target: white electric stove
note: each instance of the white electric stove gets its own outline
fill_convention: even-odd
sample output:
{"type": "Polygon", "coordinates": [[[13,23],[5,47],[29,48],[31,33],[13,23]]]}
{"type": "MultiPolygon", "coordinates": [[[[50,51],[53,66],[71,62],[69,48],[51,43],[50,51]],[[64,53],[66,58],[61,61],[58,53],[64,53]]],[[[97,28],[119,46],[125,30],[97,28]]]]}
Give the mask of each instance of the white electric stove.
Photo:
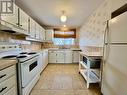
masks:
{"type": "Polygon", "coordinates": [[[39,79],[40,75],[39,70],[38,55],[38,53],[34,52],[22,52],[22,50],[19,45],[11,45],[5,44],[7,45],[0,45],[0,58],[3,59],[10,59],[10,60],[14,59],[18,60],[17,67],[17,74],[18,78],[17,76],[18,84],[18,95],[29,95],[29,94],[36,83],[39,79]]]}

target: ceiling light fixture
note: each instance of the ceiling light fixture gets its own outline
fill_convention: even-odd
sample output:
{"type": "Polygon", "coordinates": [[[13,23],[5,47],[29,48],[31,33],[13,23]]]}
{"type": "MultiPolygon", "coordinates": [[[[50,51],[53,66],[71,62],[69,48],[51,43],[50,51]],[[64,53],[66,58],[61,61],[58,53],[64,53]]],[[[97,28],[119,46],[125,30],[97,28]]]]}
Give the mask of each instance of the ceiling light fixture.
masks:
{"type": "Polygon", "coordinates": [[[63,25],[63,27],[66,27],[66,25],[63,25]]]}
{"type": "Polygon", "coordinates": [[[67,16],[65,15],[65,11],[62,11],[62,14],[60,18],[61,22],[66,22],[67,20],[67,16]]]}

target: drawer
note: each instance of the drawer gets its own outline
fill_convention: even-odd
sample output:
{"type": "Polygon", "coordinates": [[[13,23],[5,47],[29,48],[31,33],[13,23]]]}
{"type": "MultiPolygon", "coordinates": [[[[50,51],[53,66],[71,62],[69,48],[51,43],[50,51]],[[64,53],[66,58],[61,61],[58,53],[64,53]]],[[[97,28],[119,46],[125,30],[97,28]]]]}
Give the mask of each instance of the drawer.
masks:
{"type": "Polygon", "coordinates": [[[0,71],[0,83],[3,81],[16,73],[16,69],[15,65],[12,66],[7,68],[0,71]]]}
{"type": "Polygon", "coordinates": [[[17,95],[17,90],[15,86],[12,88],[4,94],[2,95],[17,95]]]}
{"type": "Polygon", "coordinates": [[[13,76],[3,82],[0,83],[0,95],[2,95],[6,93],[9,89],[16,85],[16,76],[13,76]]]}

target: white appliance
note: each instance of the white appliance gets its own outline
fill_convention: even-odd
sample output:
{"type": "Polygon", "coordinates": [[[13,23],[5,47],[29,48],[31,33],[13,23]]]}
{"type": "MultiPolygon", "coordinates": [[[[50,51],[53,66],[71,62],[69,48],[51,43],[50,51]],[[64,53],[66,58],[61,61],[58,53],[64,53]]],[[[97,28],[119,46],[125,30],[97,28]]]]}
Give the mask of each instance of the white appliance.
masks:
{"type": "Polygon", "coordinates": [[[109,21],[107,26],[107,30],[105,34],[105,38],[104,55],[103,71],[102,84],[101,90],[103,94],[104,95],[127,95],[127,63],[127,12],[126,12],[110,20],[109,21]]]}
{"type": "Polygon", "coordinates": [[[0,45],[1,49],[0,50],[0,58],[3,59],[16,59],[18,60],[17,67],[17,74],[18,78],[17,76],[18,82],[18,95],[29,95],[29,94],[34,86],[37,82],[38,81],[40,76],[39,67],[38,59],[39,57],[37,53],[35,52],[27,53],[29,52],[22,52],[17,45],[0,45]]]}

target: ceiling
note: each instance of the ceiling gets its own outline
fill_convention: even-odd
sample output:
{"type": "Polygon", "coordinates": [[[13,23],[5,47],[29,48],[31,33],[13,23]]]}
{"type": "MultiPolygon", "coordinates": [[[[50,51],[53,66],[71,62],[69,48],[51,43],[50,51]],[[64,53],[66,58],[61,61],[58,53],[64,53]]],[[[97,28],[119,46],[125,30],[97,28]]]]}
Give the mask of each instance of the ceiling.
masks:
{"type": "Polygon", "coordinates": [[[75,28],[79,27],[84,23],[87,18],[97,7],[103,0],[16,0],[16,3],[26,12],[31,16],[39,23],[42,25],[49,27],[60,27],[64,25],[64,24],[68,26],[67,27],[75,28]],[[66,12],[67,18],[68,18],[66,23],[62,23],[60,20],[60,17],[62,13],[61,11],[64,10],[66,12]]]}

